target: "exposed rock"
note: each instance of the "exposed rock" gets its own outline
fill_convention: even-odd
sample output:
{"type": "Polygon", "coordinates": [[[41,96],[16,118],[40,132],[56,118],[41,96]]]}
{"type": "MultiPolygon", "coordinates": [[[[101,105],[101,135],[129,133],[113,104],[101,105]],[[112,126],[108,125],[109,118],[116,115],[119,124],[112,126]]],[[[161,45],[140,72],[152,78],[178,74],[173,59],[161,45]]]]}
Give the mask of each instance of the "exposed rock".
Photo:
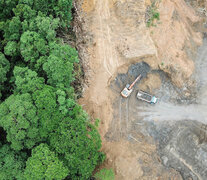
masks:
{"type": "Polygon", "coordinates": [[[159,139],[159,151],[162,161],[165,166],[172,167],[178,170],[182,175],[185,180],[191,178],[194,180],[201,180],[206,179],[207,175],[206,169],[207,167],[207,162],[206,160],[207,154],[206,150],[207,146],[206,142],[200,143],[200,131],[203,131],[200,123],[189,121],[184,122],[177,122],[170,125],[168,123],[160,124],[156,124],[156,130],[152,128],[150,131],[154,133],[155,138],[159,139]],[[165,138],[167,140],[164,140],[164,136],[165,138]]]}

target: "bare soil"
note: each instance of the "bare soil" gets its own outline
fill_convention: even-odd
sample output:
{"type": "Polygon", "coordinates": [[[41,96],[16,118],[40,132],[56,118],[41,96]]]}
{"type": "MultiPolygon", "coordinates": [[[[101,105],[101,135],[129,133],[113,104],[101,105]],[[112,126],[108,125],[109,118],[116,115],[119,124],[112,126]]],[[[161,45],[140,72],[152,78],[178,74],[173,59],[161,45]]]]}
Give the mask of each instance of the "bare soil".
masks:
{"type": "MultiPolygon", "coordinates": [[[[193,58],[198,47],[202,42],[202,37],[200,32],[196,32],[195,28],[202,19],[196,11],[183,0],[164,0],[156,5],[160,13],[160,21],[156,27],[147,28],[145,22],[146,12],[147,6],[151,6],[151,1],[139,0],[78,0],[75,5],[77,12],[76,21],[78,22],[74,28],[77,38],[77,46],[84,70],[85,74],[84,94],[79,102],[92,118],[99,118],[101,121],[99,131],[102,137],[103,145],[102,150],[106,153],[107,157],[103,167],[112,167],[115,171],[117,180],[154,179],[182,179],[181,175],[176,170],[164,165],[157,151],[157,141],[148,133],[144,132],[149,125],[147,124],[142,128],[145,122],[139,119],[139,106],[147,106],[142,102],[136,100],[136,93],[138,87],[155,94],[162,87],[163,78],[170,79],[170,85],[166,85],[169,89],[174,85],[182,89],[187,93],[191,93],[190,88],[194,85],[191,76],[194,71],[194,65],[193,58]],[[130,98],[126,99],[120,97],[120,92],[127,83],[131,82],[140,72],[145,77],[135,89],[130,98]],[[164,71],[165,76],[161,76],[164,71]]],[[[172,92],[179,96],[179,93],[173,90],[172,92]]]]}

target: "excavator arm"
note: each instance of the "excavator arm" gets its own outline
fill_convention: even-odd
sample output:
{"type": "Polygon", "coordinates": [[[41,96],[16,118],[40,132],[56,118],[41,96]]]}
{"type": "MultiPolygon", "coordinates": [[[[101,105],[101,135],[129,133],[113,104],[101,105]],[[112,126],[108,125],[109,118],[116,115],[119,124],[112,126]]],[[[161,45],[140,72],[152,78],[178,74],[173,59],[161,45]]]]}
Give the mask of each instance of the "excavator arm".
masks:
{"type": "Polygon", "coordinates": [[[141,74],[140,74],[129,87],[128,89],[131,90],[137,81],[141,79],[141,74]]]}

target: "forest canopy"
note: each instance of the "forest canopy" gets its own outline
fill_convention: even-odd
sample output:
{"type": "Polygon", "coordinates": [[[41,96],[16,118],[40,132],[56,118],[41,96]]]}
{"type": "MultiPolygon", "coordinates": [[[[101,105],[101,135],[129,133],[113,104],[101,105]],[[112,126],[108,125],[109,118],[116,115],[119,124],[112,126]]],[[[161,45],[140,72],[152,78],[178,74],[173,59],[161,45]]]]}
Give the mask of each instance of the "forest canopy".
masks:
{"type": "Polygon", "coordinates": [[[86,180],[90,178],[96,166],[104,160],[104,154],[100,152],[101,144],[101,139],[97,129],[97,123],[91,123],[90,118],[80,105],[77,104],[77,97],[73,83],[78,73],[74,67],[79,65],[78,53],[74,47],[64,43],[58,35],[58,32],[70,33],[70,26],[72,18],[72,0],[0,0],[0,85],[0,131],[1,135],[0,140],[0,179],[5,180],[10,180],[15,179],[19,180],[30,179],[36,180],[53,179],[81,179],[86,180]]]}

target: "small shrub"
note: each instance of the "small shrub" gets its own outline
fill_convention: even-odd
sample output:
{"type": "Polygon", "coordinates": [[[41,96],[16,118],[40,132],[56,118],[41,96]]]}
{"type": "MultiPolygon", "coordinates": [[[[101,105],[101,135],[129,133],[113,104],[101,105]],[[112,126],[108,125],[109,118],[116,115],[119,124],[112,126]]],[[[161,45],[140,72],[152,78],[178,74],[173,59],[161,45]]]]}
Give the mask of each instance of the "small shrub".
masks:
{"type": "Polygon", "coordinates": [[[156,1],[154,1],[151,6],[150,5],[147,9],[146,15],[146,19],[147,27],[154,26],[155,26],[157,25],[153,23],[155,22],[153,21],[158,20],[156,21],[160,20],[160,14],[157,9],[156,4],[155,6],[156,1]]]}
{"type": "Polygon", "coordinates": [[[94,176],[96,179],[97,180],[114,180],[115,179],[115,175],[113,169],[105,169],[105,168],[101,170],[94,175],[94,176]]]}

